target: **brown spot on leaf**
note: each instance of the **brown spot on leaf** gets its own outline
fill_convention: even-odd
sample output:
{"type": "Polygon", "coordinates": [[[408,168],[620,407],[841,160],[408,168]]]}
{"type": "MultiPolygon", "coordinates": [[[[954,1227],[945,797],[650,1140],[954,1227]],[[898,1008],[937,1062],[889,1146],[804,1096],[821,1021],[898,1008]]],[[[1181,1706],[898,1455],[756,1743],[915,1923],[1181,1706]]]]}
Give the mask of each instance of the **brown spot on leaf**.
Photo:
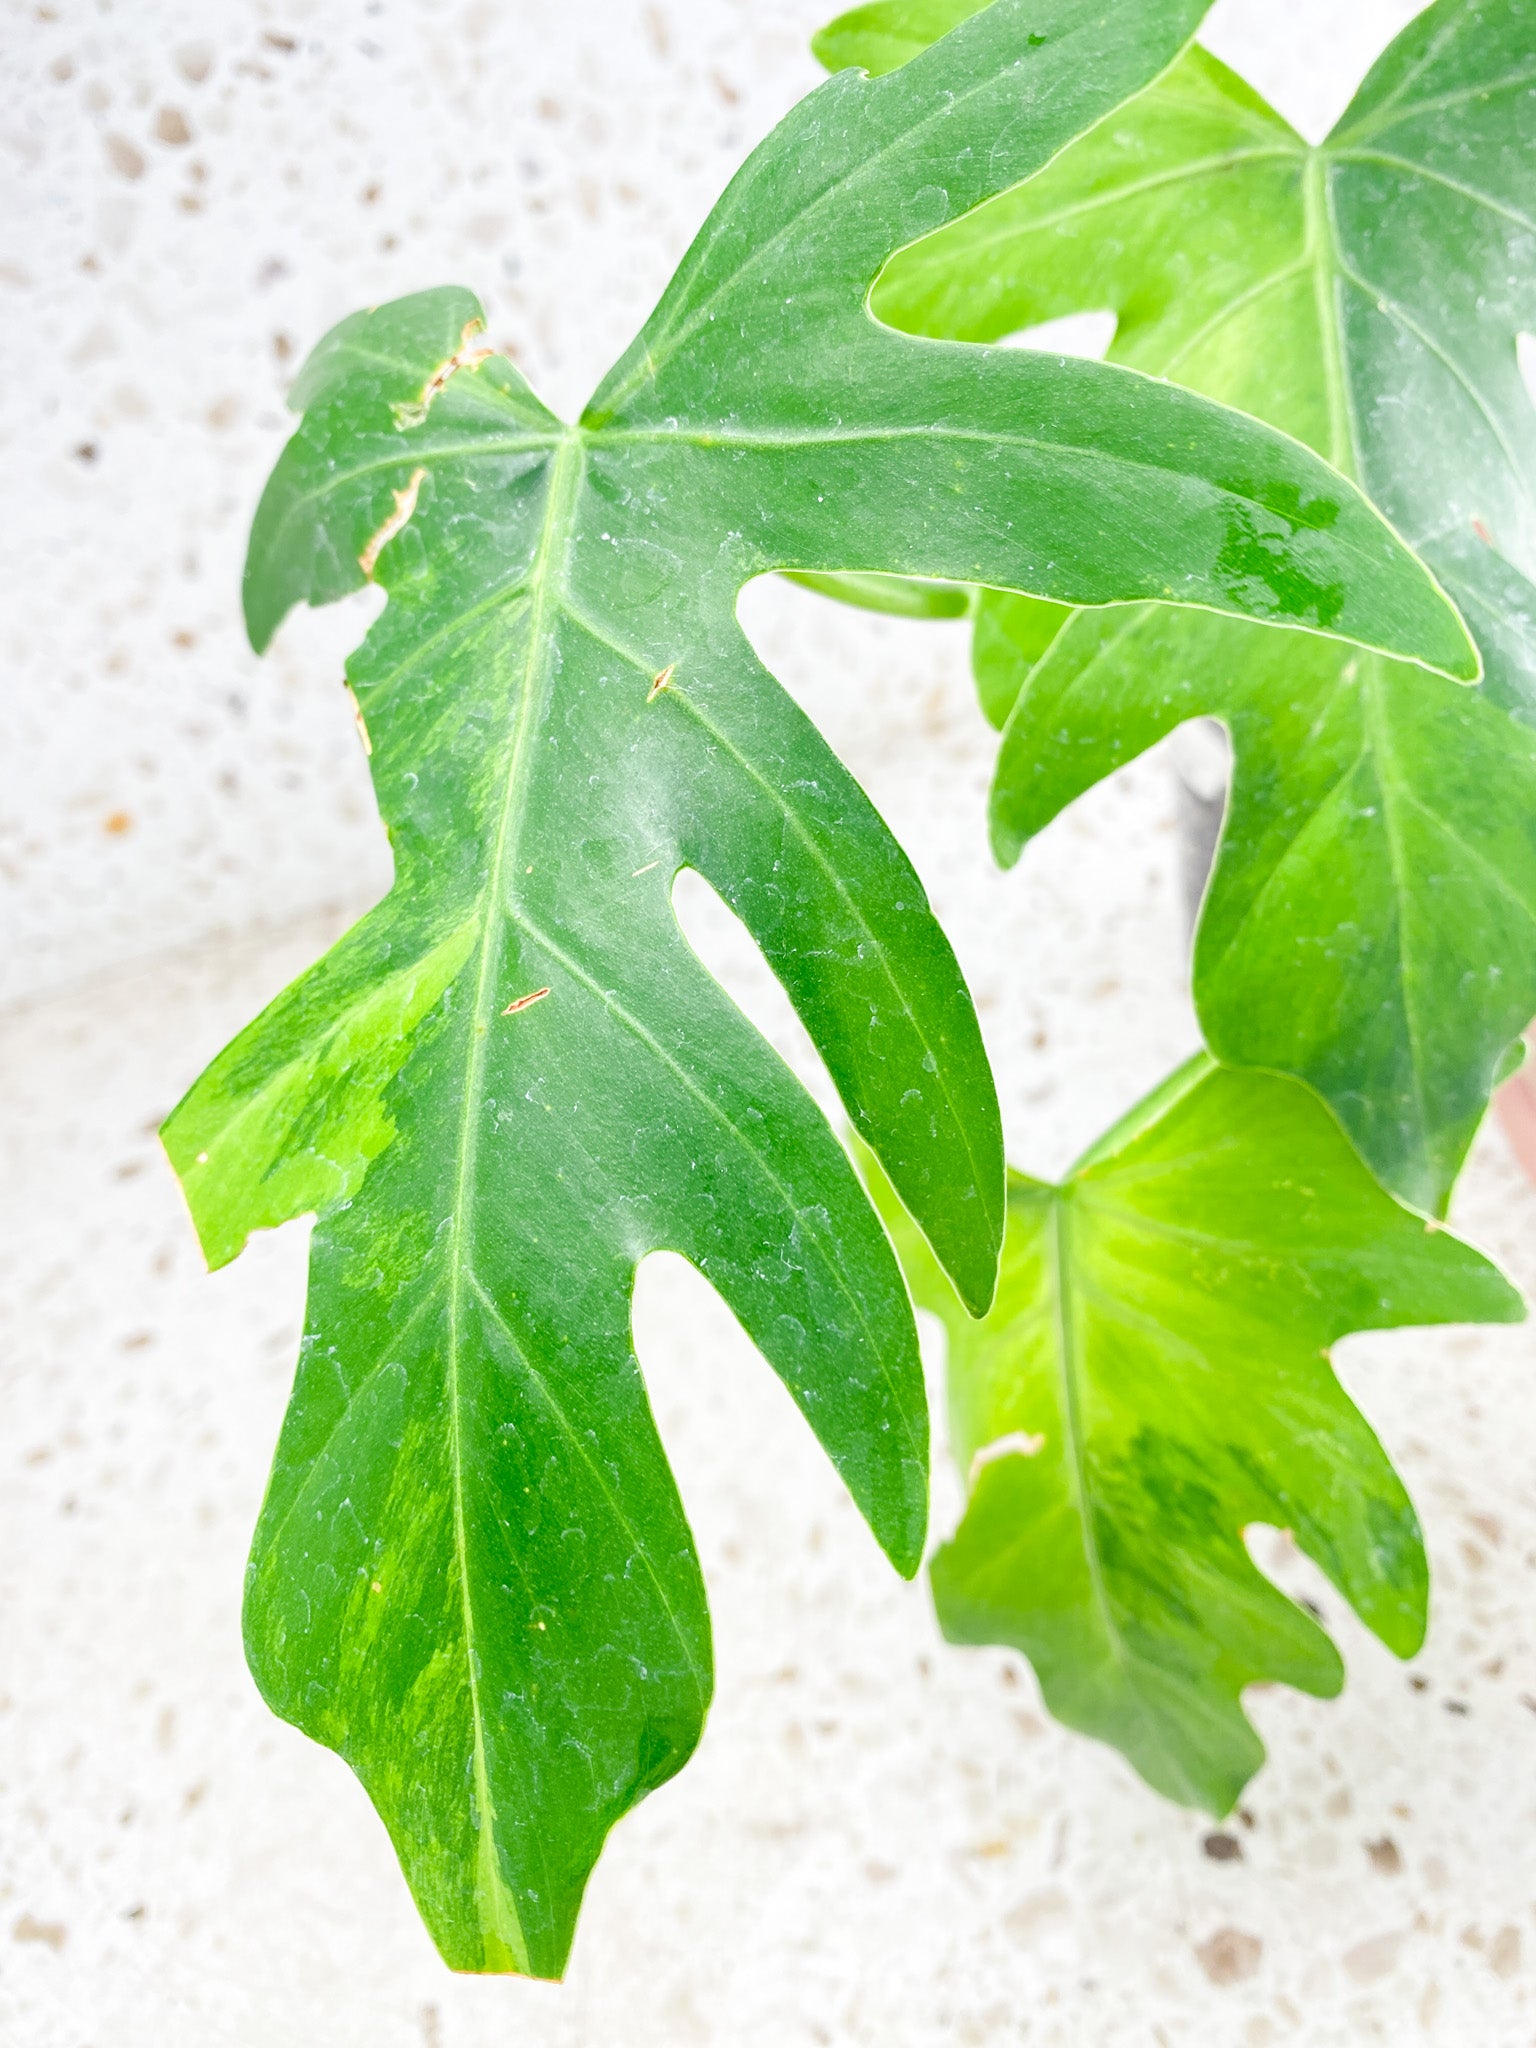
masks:
{"type": "Polygon", "coordinates": [[[501,1014],[507,1016],[517,1014],[545,998],[552,992],[548,986],[514,999],[501,1014]]]}

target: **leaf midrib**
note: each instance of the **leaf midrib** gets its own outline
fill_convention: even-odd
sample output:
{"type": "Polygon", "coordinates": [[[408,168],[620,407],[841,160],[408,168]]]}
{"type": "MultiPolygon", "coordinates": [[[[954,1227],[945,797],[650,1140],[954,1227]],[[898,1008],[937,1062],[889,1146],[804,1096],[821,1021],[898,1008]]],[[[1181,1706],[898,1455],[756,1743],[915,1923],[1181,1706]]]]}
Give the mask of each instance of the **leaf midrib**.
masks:
{"type": "MultiPolygon", "coordinates": [[[[1068,1220],[1075,1190],[1071,1182],[1054,1190],[1047,1223],[1058,1365],[1069,1480],[1076,1505],[1091,1590],[1124,1708],[1181,1778],[1187,1776],[1168,1748],[1158,1714],[1142,1694],[1138,1660],[1126,1646],[1106,1580],[1092,1517],[1083,1410],[1085,1372],[1075,1325],[1077,1292],[1092,1293],[1092,1288],[1074,1279],[1068,1220]]],[[[1177,1673],[1159,1673],[1180,1683],[1177,1673]]]]}
{"type": "Polygon", "coordinates": [[[1328,402],[1329,424],[1328,459],[1345,475],[1357,477],[1358,463],[1338,307],[1339,264],[1327,159],[1321,150],[1311,151],[1303,177],[1303,198],[1306,233],[1306,256],[1311,262],[1323,377],[1328,402]]]}
{"type": "Polygon", "coordinates": [[[1106,1582],[1094,1525],[1086,1457],[1086,1434],[1082,1409],[1081,1364],[1078,1353],[1069,1222],[1071,1190],[1058,1189],[1050,1206],[1047,1228],[1052,1269],[1054,1322],[1068,1469],[1082,1535],[1083,1548],[1093,1599],[1112,1659],[1133,1698],[1135,1693],[1127,1672],[1128,1661],[1106,1582]]]}
{"type": "Polygon", "coordinates": [[[470,1055],[459,1124],[453,1222],[448,1255],[446,1378],[455,1553],[473,1734],[473,1767],[478,1823],[477,1865],[480,1877],[476,1903],[483,1935],[505,1941],[525,1973],[529,1966],[528,1942],[512,1895],[502,1880],[487,1762],[471,1576],[468,1565],[465,1514],[464,1441],[460,1360],[466,1287],[473,1283],[469,1227],[477,1174],[484,1079],[501,935],[499,916],[507,861],[515,846],[531,733],[550,677],[552,640],[547,617],[556,599],[557,574],[564,570],[572,535],[571,509],[584,467],[584,448],[578,434],[563,437],[550,470],[543,525],[529,580],[532,595],[522,687],[515,704],[510,762],[484,894],[476,987],[470,1022],[470,1055]]]}

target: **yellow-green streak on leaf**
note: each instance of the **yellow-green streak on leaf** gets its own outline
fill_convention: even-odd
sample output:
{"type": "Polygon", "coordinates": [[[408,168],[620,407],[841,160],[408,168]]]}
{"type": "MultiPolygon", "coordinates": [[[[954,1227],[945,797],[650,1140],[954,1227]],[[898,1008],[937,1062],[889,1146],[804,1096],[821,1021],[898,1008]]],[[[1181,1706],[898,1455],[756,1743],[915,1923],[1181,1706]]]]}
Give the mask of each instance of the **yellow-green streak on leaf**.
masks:
{"type": "MultiPolygon", "coordinates": [[[[243,1040],[236,1040],[206,1077],[196,1098],[165,1127],[166,1148],[180,1176],[208,1264],[214,1270],[238,1256],[252,1230],[272,1227],[344,1200],[359,1186],[369,1163],[388,1143],[394,1131],[385,1103],[386,1092],[415,1032],[460,971],[475,940],[472,928],[451,933],[418,961],[360,992],[329,1030],[299,1042],[289,1063],[272,1071],[251,1094],[224,1096],[220,1080],[241,1065],[243,1040]]],[[[250,1032],[263,1034],[263,1019],[250,1032]]]]}

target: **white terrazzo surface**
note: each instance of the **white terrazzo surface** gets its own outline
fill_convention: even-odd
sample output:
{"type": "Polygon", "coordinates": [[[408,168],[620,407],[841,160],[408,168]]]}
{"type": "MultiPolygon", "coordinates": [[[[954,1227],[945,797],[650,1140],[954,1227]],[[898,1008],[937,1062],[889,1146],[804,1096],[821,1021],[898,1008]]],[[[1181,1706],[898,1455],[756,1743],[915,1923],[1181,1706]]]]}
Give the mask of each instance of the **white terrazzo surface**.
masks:
{"type": "MultiPolygon", "coordinates": [[[[3,284],[22,311],[4,326],[14,490],[0,509],[29,602],[6,618],[5,956],[25,1006],[0,1019],[0,1359],[6,1419],[0,1445],[0,2041],[8,2048],[786,2048],[1028,2043],[1033,2048],[1323,2048],[1372,2039],[1525,2048],[1536,2036],[1536,1536],[1529,1332],[1405,1333],[1347,1345],[1344,1369],[1419,1499],[1437,1569],[1430,1647],[1408,1672],[1370,1641],[1272,1533],[1256,1538],[1260,1560],[1321,1605],[1350,1656],[1351,1688],[1333,1705],[1264,1692],[1251,1703],[1273,1752],[1219,1861],[1200,1820],[1157,1801],[1115,1757],[1051,1727],[1018,1660],[941,1645],[923,1591],[890,1575],[778,1385],[695,1275],[657,1259],[640,1280],[640,1350],[706,1564],[718,1633],[718,1698],[699,1758],[617,1831],[596,1876],[565,1987],[451,1978],[434,1958],[364,1797],[340,1762],[266,1715],[242,1666],[237,1628],[242,1559],[290,1375],[303,1295],[303,1228],[258,1241],[231,1270],[206,1277],[152,1129],[200,1064],[388,878],[336,672],[360,614],[295,621],[264,668],[239,649],[232,596],[249,504],[279,433],[277,333],[298,349],[350,305],[451,276],[484,285],[494,327],[557,404],[575,405],[657,290],[703,205],[745,147],[815,75],[802,51],[816,8],[749,9],[730,0],[548,6],[57,4],[9,12],[3,284]],[[162,108],[180,110],[193,140],[156,141],[162,108]]],[[[968,696],[962,635],[849,615],[784,587],[758,587],[744,608],[756,641],[861,776],[911,851],[960,950],[995,1054],[1017,1163],[1051,1172],[1190,1047],[1166,783],[1154,760],[1090,797],[1004,878],[986,860],[981,803],[992,747],[968,696]]],[[[1406,6],[1224,3],[1214,36],[1317,132],[1406,6]]],[[[743,935],[701,888],[682,907],[698,946],[824,1098],[810,1053],[743,935]]],[[[1536,1285],[1536,1201],[1490,1135],[1463,1189],[1462,1224],[1536,1285]]],[[[956,1489],[940,1458],[935,1529],[953,1520],[956,1489]]]]}

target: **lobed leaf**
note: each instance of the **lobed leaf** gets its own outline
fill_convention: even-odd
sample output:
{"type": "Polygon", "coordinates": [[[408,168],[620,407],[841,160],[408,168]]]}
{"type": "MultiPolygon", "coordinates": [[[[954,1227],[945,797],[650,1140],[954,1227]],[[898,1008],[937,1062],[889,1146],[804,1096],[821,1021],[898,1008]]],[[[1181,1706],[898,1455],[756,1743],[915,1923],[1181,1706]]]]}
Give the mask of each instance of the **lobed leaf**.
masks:
{"type": "MultiPolygon", "coordinates": [[[[1362,483],[1462,604],[1486,662],[1485,694],[1473,698],[1409,665],[1188,613],[1049,620],[1008,595],[979,599],[975,648],[984,706],[1005,733],[992,800],[993,842],[1004,863],[1086,786],[1190,716],[1216,715],[1229,726],[1236,757],[1231,813],[1198,938],[1194,985],[1205,1038],[1221,1057],[1301,1075],[1324,1093],[1380,1176],[1407,1199],[1441,1214],[1508,1045],[1536,1010],[1536,753],[1495,706],[1536,721],[1536,416],[1519,374],[1517,336],[1536,327],[1536,4],[1531,0],[1437,0],[1382,57],[1327,143],[1312,150],[1244,82],[1199,49],[1024,185],[896,259],[879,282],[874,309],[903,331],[979,341],[1079,310],[1115,311],[1114,359],[1231,402],[1305,440],[1362,483]]],[[[845,60],[859,49],[850,18],[838,46],[845,60]]]]}
{"type": "Polygon", "coordinates": [[[321,342],[295,390],[304,414],[258,509],[245,592],[252,641],[264,646],[288,609],[378,581],[390,602],[349,666],[397,868],[392,893],[213,1063],[165,1133],[211,1259],[233,1257],[249,1231],[316,1209],[308,1331],[249,1570],[246,1645],[266,1699],[353,1764],[383,1815],[432,1934],[455,1967],[560,1972],[585,1880],[611,1823],[685,1761],[710,1693],[708,1624],[696,1556],[646,1402],[628,1328],[635,1265],[655,1248],[678,1250],[713,1284],[784,1381],[898,1568],[916,1570],[926,1518],[926,1418],[911,1312],[889,1244],[831,1127],[686,947],[670,907],[677,872],[701,872],[748,925],[821,1051],[848,1111],[973,1311],[991,1300],[1005,1213],[998,1110],[970,999],[914,872],[859,789],[754,656],[734,615],[742,583],[765,572],[889,574],[1012,587],[1079,604],[1155,596],[1331,628],[1400,654],[1465,668],[1471,657],[1453,610],[1356,490],[1269,429],[1127,372],[914,342],[873,321],[867,295],[892,250],[1026,176],[1174,58],[1202,14],[1201,0],[1003,0],[890,79],[835,78],[787,117],[724,194],[643,332],[571,427],[479,343],[480,307],[462,291],[432,292],[352,317],[321,342]]]}
{"type": "Polygon", "coordinates": [[[933,1590],[942,1629],[953,1642],[1011,1644],[1031,1660],[1050,1711],[1069,1726],[1116,1746],[1158,1792],[1221,1816],[1231,1808],[1265,1753],[1240,1704],[1247,1684],[1278,1681],[1326,1698],[1342,1687],[1342,1664],[1328,1635],[1254,1566],[1243,1537],[1257,1523],[1287,1529],[1389,1649],[1409,1657],[1424,1636],[1428,1573],[1414,1511],[1380,1444],[1334,1378],[1328,1349],[1348,1332],[1429,1323],[1520,1320],[1520,1297],[1480,1254],[1396,1204],[1374,1183],[1328,1112],[1306,1088],[1285,1078],[1223,1069],[1201,1054],[1135,1109],[1056,1186],[1010,1175],[1009,1219],[997,1302],[981,1323],[969,1318],[884,1181],[871,1175],[919,1305],[941,1317],[947,1336],[952,1444],[970,1491],[963,1522],[932,1563],[933,1590]]]}

